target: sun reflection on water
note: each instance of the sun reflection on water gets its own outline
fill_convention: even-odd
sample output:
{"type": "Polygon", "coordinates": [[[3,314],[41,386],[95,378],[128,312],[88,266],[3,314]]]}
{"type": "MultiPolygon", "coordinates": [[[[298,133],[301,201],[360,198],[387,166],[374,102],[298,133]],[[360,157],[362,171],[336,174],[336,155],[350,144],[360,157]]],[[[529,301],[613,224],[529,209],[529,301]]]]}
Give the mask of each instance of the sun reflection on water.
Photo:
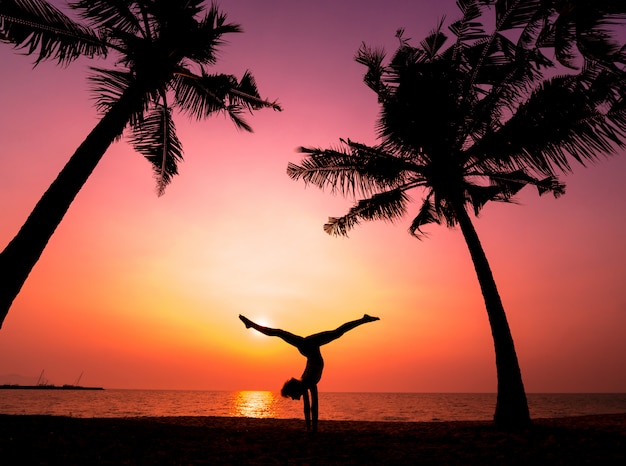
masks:
{"type": "Polygon", "coordinates": [[[270,418],[275,417],[277,400],[274,394],[270,391],[239,391],[234,398],[231,413],[232,416],[259,418],[270,418]]]}

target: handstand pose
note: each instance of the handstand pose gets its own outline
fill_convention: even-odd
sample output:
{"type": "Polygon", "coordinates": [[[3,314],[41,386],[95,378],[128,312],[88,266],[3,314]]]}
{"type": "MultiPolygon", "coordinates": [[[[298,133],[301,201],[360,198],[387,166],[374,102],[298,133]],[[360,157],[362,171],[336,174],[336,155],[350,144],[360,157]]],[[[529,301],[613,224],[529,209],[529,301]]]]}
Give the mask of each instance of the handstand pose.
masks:
{"type": "Polygon", "coordinates": [[[348,331],[360,325],[380,319],[366,314],[360,319],[348,322],[334,330],[317,333],[306,337],[302,337],[283,330],[260,326],[242,315],[238,316],[247,328],[251,327],[266,335],[279,337],[288,343],[296,347],[301,354],[307,358],[307,363],[304,371],[300,379],[292,378],[285,383],[281,391],[281,395],[296,400],[303,396],[304,412],[307,430],[311,430],[311,418],[313,432],[317,431],[318,411],[318,397],[317,384],[321,378],[324,364],[320,349],[320,347],[338,338],[348,331]],[[311,402],[309,398],[309,391],[311,395],[311,402]]]}

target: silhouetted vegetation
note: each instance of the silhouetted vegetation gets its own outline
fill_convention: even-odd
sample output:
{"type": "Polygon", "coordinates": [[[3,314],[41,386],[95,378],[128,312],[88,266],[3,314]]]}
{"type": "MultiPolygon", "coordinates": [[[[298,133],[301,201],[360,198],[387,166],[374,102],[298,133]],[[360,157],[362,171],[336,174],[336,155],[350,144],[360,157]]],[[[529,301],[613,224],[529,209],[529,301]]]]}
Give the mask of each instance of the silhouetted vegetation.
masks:
{"type": "Polygon", "coordinates": [[[135,149],[151,163],[157,178],[159,196],[176,173],[183,154],[182,146],[177,136],[172,115],[175,109],[198,121],[217,113],[226,113],[239,129],[252,131],[242,114],[263,108],[280,109],[277,103],[261,99],[253,76],[247,71],[239,80],[235,76],[209,72],[209,68],[216,64],[218,48],[224,44],[224,35],[241,32],[240,26],[226,21],[226,15],[215,6],[205,8],[202,0],[180,2],[165,0],[125,0],[114,2],[99,0],[82,0],[68,4],[84,22],[77,23],[48,2],[41,0],[1,0],[0,5],[0,41],[14,45],[20,52],[35,56],[35,64],[45,60],[57,61],[61,65],[67,65],[80,57],[107,58],[106,68],[92,68],[91,82],[102,118],[76,151],[40,200],[18,233],[0,255],[0,326],[19,291],[72,202],[111,143],[122,135],[125,128],[129,127],[129,138],[135,149]]]}
{"type": "MultiPolygon", "coordinates": [[[[336,148],[301,148],[304,157],[300,165],[289,164],[287,172],[291,178],[356,199],[353,207],[342,217],[331,217],[323,229],[331,235],[345,235],[362,221],[377,220],[397,221],[407,213],[411,200],[409,193],[416,190],[423,199],[417,214],[410,223],[409,233],[421,239],[424,227],[434,223],[454,227],[459,226],[469,249],[484,299],[494,341],[498,383],[495,422],[502,427],[520,427],[530,422],[524,386],[511,332],[489,263],[471,220],[488,202],[511,202],[523,187],[534,186],[540,195],[549,192],[557,197],[565,192],[556,175],[569,170],[571,161],[582,163],[612,153],[624,144],[626,125],[624,74],[618,66],[624,54],[592,54],[584,47],[586,61],[579,73],[558,75],[544,47],[557,47],[556,58],[571,66],[569,55],[576,45],[563,22],[582,24],[579,17],[569,15],[562,5],[579,2],[490,1],[458,1],[463,17],[449,26],[453,41],[444,33],[442,22],[416,45],[399,30],[397,36],[400,45],[388,62],[384,51],[363,44],[355,59],[366,67],[364,83],[375,92],[381,108],[376,128],[380,143],[370,146],[344,138],[336,148]],[[553,9],[557,2],[562,10],[553,9]]],[[[602,24],[598,18],[586,27],[602,24]]]]}

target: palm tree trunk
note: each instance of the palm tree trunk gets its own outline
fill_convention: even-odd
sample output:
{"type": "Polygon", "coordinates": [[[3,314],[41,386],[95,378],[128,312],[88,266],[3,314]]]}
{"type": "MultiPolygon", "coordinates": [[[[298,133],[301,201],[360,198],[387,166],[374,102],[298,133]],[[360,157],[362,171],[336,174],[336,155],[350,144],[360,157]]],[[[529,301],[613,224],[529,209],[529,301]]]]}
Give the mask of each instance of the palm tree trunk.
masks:
{"type": "Polygon", "coordinates": [[[11,305],[54,232],[76,196],[112,142],[121,135],[133,111],[141,109],[141,95],[130,87],[103,117],[79,147],[39,201],[17,234],[0,254],[0,329],[11,305]]]}
{"type": "Polygon", "coordinates": [[[499,427],[508,428],[518,428],[528,426],[531,422],[519,364],[516,353],[513,340],[504,309],[490,266],[475,229],[465,208],[461,206],[455,206],[458,222],[467,244],[479,281],[490,323],[495,349],[497,376],[497,400],[494,421],[499,427]]]}

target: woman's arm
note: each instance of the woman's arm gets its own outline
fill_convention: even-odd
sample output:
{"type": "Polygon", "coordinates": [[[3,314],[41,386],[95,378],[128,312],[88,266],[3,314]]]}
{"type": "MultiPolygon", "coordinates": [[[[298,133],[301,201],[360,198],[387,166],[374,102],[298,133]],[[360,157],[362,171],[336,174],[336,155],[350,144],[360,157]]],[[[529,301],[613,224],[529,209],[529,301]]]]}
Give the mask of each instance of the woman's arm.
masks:
{"type": "Polygon", "coordinates": [[[311,410],[308,389],[305,389],[303,395],[303,402],[304,414],[307,432],[311,430],[311,410]]]}

